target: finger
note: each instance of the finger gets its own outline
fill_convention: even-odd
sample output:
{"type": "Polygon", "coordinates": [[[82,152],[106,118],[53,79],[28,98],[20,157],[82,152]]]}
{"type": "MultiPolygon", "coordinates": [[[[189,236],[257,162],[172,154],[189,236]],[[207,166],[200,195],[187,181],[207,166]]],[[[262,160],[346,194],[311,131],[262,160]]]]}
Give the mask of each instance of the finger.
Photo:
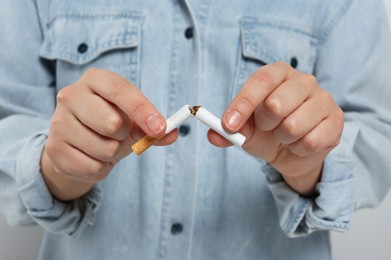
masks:
{"type": "Polygon", "coordinates": [[[211,129],[210,129],[207,134],[207,139],[208,137],[209,142],[218,147],[228,147],[233,145],[232,143],[222,136],[215,131],[211,129]]]}
{"type": "MultiPolygon", "coordinates": [[[[179,135],[178,129],[175,129],[169,133],[161,138],[157,138],[159,139],[152,145],[160,146],[164,146],[169,145],[176,141],[178,139],[179,135]]],[[[131,144],[132,145],[137,142],[141,139],[145,137],[147,135],[137,126],[133,128],[130,134],[133,140],[131,144]]]]}
{"type": "Polygon", "coordinates": [[[58,94],[57,99],[58,105],[69,108],[79,121],[89,128],[103,136],[117,140],[122,140],[126,138],[130,130],[130,124],[127,115],[112,104],[99,96],[91,92],[84,92],[87,94],[80,94],[80,87],[75,94],[75,88],[63,88],[58,94]]]}
{"type": "Polygon", "coordinates": [[[288,78],[293,69],[285,63],[280,62],[261,67],[250,77],[226,110],[223,116],[223,125],[228,131],[235,132],[239,130],[255,110],[264,100],[270,93],[288,78]]]}
{"type": "Polygon", "coordinates": [[[297,74],[283,83],[271,93],[257,109],[255,112],[255,125],[260,129],[264,131],[270,131],[279,125],[282,120],[294,111],[307,100],[318,85],[314,76],[305,74],[297,74]]]}
{"type": "MultiPolygon", "coordinates": [[[[54,124],[56,134],[65,142],[81,151],[91,157],[99,161],[108,162],[120,159],[131,152],[130,144],[133,140],[130,135],[123,141],[108,138],[97,133],[84,125],[76,118],[72,114],[68,114],[62,121],[67,121],[66,127],[56,127],[57,124],[54,124]]],[[[61,112],[60,107],[58,112],[61,112]]]]}
{"type": "Polygon", "coordinates": [[[287,117],[274,129],[273,134],[276,140],[282,144],[289,144],[295,142],[301,138],[314,128],[329,115],[330,106],[327,102],[323,103],[317,98],[310,98],[305,102],[298,108],[287,117]]]}
{"type": "Polygon", "coordinates": [[[173,143],[178,139],[179,135],[179,133],[177,129],[176,129],[172,131],[165,136],[154,144],[154,145],[159,146],[165,146],[169,145],[173,143]]]}
{"type": "Polygon", "coordinates": [[[110,171],[113,166],[111,163],[102,162],[95,159],[87,155],[76,148],[64,142],[60,142],[53,143],[50,137],[45,145],[48,156],[57,170],[58,171],[74,179],[86,181],[93,181],[99,179],[103,179],[110,171]]]}
{"type": "Polygon", "coordinates": [[[289,145],[289,150],[293,153],[299,156],[304,157],[309,155],[323,152],[327,153],[337,146],[340,141],[341,134],[343,126],[343,122],[337,122],[331,117],[324,120],[315,128],[305,135],[305,136],[294,143],[289,145]]]}
{"type": "Polygon", "coordinates": [[[136,142],[145,136],[146,136],[146,133],[133,121],[130,122],[131,128],[130,126],[131,130],[129,134],[132,138],[135,141],[132,144],[136,142]]]}
{"type": "Polygon", "coordinates": [[[156,137],[163,134],[165,130],[166,124],[165,118],[160,113],[142,93],[138,88],[124,78],[114,73],[108,71],[97,69],[91,69],[83,75],[82,80],[84,82],[89,86],[89,88],[100,96],[114,104],[127,114],[128,117],[136,122],[143,130],[146,134],[152,137],[156,137]]]}

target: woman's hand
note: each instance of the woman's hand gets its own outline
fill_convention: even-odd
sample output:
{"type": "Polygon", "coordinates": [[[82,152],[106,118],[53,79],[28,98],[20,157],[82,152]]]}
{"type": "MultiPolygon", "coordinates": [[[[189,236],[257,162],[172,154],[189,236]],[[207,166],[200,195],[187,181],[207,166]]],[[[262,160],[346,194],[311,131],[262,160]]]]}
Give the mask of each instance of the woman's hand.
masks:
{"type": "MultiPolygon", "coordinates": [[[[130,82],[118,75],[108,71],[97,69],[89,69],[77,82],[59,91],[57,98],[57,106],[51,121],[50,132],[41,159],[42,174],[52,194],[60,200],[69,200],[77,198],[86,193],[93,185],[106,177],[117,162],[132,152],[131,145],[144,135],[147,134],[152,137],[158,137],[164,133],[166,126],[165,119],[139,90],[130,82]]],[[[170,144],[176,140],[178,133],[174,131],[159,142],[160,145],[170,144]]]]}
{"type": "MultiPolygon", "coordinates": [[[[286,182],[295,190],[304,195],[309,195],[313,194],[315,186],[320,177],[324,158],[340,141],[344,123],[344,114],[331,95],[319,86],[315,77],[311,75],[298,72],[285,63],[280,62],[264,66],[258,70],[251,76],[226,110],[222,120],[224,128],[231,132],[241,131],[247,138],[243,147],[247,152],[268,162],[283,175],[286,182]]],[[[218,146],[226,146],[231,144],[215,132],[209,131],[209,141],[218,146]]]]}

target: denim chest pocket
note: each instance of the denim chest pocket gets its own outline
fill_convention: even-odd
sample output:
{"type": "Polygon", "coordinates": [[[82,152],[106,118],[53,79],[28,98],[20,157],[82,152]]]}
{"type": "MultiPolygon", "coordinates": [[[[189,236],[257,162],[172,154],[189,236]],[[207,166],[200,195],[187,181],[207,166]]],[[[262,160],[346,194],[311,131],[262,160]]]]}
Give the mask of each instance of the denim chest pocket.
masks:
{"type": "Polygon", "coordinates": [[[41,45],[40,54],[42,58],[55,61],[56,67],[56,76],[57,86],[63,87],[77,81],[84,72],[91,67],[107,69],[119,74],[125,77],[137,86],[139,82],[140,62],[140,54],[141,28],[143,20],[143,13],[118,10],[107,10],[90,13],[82,13],[69,10],[58,12],[50,17],[48,25],[44,34],[44,39],[41,45]]]}
{"type": "Polygon", "coordinates": [[[243,17],[240,22],[240,48],[236,72],[233,86],[230,97],[231,99],[235,97],[249,77],[259,68],[264,65],[280,61],[287,63],[299,71],[306,73],[313,73],[316,56],[316,47],[317,41],[315,36],[311,34],[311,31],[305,27],[282,21],[270,19],[263,19],[255,17],[243,17]]]}

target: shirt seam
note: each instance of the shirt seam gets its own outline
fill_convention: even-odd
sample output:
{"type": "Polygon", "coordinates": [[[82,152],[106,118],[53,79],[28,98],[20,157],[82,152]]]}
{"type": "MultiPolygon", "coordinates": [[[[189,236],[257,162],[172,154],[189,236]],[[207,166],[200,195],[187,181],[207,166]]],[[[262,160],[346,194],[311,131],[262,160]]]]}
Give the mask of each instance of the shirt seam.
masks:
{"type": "Polygon", "coordinates": [[[334,17],[328,25],[320,32],[318,41],[319,45],[322,45],[328,38],[332,33],[332,32],[334,29],[339,23],[345,15],[351,6],[353,1],[354,0],[347,0],[334,17]]]}

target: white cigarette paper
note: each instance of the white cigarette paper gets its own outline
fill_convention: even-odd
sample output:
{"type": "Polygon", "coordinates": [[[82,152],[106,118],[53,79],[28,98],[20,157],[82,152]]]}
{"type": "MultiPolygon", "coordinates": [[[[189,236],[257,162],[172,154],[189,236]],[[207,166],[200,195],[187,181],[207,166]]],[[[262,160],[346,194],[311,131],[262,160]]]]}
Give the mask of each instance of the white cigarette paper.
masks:
{"type": "Polygon", "coordinates": [[[169,133],[178,127],[185,121],[192,116],[189,105],[185,105],[175,113],[165,121],[167,125],[165,133],[167,134],[169,133]]]}
{"type": "MultiPolygon", "coordinates": [[[[166,129],[165,134],[163,137],[178,127],[185,121],[190,117],[192,116],[191,112],[190,107],[189,105],[185,105],[170,117],[166,120],[166,129]]],[[[157,141],[160,139],[153,138],[147,135],[141,139],[133,145],[132,144],[132,149],[138,156],[150,147],[157,141]]]]}
{"type": "Polygon", "coordinates": [[[193,107],[192,112],[193,116],[194,116],[202,122],[221,135],[234,144],[241,147],[245,141],[246,137],[240,133],[236,133],[232,134],[224,130],[220,119],[216,116],[203,107],[201,106],[195,107],[193,107]]]}

